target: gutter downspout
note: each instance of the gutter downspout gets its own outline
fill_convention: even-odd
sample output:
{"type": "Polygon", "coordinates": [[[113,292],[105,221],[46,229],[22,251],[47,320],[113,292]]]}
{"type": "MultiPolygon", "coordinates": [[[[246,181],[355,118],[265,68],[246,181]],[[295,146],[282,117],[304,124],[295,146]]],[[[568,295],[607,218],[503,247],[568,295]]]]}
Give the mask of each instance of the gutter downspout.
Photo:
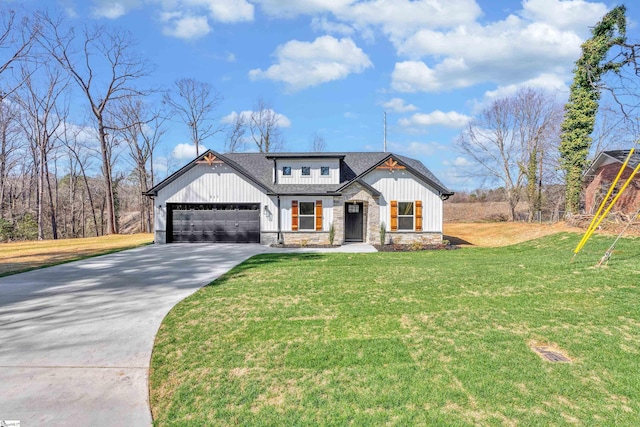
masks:
{"type": "Polygon", "coordinates": [[[283,244],[284,242],[282,235],[281,228],[281,204],[280,195],[277,195],[277,221],[278,225],[277,232],[277,243],[279,244],[283,244]]]}

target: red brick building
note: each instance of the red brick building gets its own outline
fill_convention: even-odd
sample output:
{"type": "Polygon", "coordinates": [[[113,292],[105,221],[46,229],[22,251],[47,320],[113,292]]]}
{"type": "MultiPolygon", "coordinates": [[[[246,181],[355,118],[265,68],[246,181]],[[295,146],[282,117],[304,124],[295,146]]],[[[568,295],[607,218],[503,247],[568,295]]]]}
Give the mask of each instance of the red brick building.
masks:
{"type": "MultiPolygon", "coordinates": [[[[586,187],[585,196],[585,213],[590,214],[594,214],[605,196],[629,153],[630,150],[615,150],[600,152],[584,175],[586,187]]],[[[640,172],[639,172],[616,203],[611,212],[635,213],[640,207],[640,172]]],[[[640,162],[640,152],[634,152],[621,177],[616,186],[616,190],[612,194],[613,198],[624,184],[635,168],[640,162]]]]}

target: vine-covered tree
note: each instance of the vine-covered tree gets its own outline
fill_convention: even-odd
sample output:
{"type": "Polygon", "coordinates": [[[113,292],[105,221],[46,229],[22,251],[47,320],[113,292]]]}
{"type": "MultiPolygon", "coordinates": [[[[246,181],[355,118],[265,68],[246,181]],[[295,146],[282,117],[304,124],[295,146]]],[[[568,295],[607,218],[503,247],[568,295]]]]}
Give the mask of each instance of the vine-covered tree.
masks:
{"type": "Polygon", "coordinates": [[[617,57],[613,60],[607,60],[608,54],[613,46],[624,46],[626,39],[626,28],[625,5],[616,7],[606,14],[598,24],[591,31],[592,36],[582,44],[582,54],[576,63],[574,71],[574,78],[571,88],[569,100],[565,107],[564,121],[561,126],[561,142],[560,147],[561,165],[565,173],[565,192],[566,214],[579,213],[580,205],[580,197],[582,186],[582,174],[587,164],[587,159],[592,140],[591,135],[594,129],[600,96],[600,83],[604,75],[609,71],[618,72],[629,60],[628,56],[617,57]]]}

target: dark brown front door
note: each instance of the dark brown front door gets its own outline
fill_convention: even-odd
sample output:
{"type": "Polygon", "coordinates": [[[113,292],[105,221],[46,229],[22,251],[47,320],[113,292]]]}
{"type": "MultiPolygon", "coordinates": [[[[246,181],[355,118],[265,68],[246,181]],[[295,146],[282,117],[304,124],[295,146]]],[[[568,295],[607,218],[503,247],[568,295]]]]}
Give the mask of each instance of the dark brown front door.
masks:
{"type": "Polygon", "coordinates": [[[345,203],[344,209],[345,215],[345,241],[350,242],[363,242],[363,202],[357,202],[355,203],[345,203]]]}

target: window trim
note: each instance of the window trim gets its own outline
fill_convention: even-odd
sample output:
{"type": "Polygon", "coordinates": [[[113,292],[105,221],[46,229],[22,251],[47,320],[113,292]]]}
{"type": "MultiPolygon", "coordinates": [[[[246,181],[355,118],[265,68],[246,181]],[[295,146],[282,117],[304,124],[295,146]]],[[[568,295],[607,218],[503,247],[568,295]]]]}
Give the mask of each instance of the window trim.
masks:
{"type": "Polygon", "coordinates": [[[316,201],[298,201],[299,210],[298,211],[298,231],[316,231],[316,201]],[[312,213],[310,214],[302,214],[302,203],[309,203],[313,204],[312,213]],[[302,228],[302,218],[313,218],[312,224],[312,228],[302,228]]]}
{"type": "Polygon", "coordinates": [[[415,231],[416,207],[415,201],[398,201],[397,214],[397,231],[415,231]],[[410,203],[412,206],[412,215],[405,215],[401,213],[400,205],[404,203],[410,203]],[[412,218],[412,224],[411,228],[401,228],[401,218],[412,218]]]}
{"type": "Polygon", "coordinates": [[[328,166],[321,166],[320,169],[320,174],[321,178],[322,176],[329,177],[330,175],[330,167],[328,166]],[[323,172],[326,168],[327,173],[325,175],[323,172]]]}
{"type": "Polygon", "coordinates": [[[292,176],[292,170],[291,166],[282,166],[282,176],[284,176],[288,177],[292,176]],[[288,173],[285,173],[285,169],[288,169],[288,173]]]}
{"type": "Polygon", "coordinates": [[[309,166],[301,166],[301,176],[304,177],[311,177],[311,167],[309,166]],[[304,171],[306,167],[308,170],[308,174],[305,174],[304,171]]]}

